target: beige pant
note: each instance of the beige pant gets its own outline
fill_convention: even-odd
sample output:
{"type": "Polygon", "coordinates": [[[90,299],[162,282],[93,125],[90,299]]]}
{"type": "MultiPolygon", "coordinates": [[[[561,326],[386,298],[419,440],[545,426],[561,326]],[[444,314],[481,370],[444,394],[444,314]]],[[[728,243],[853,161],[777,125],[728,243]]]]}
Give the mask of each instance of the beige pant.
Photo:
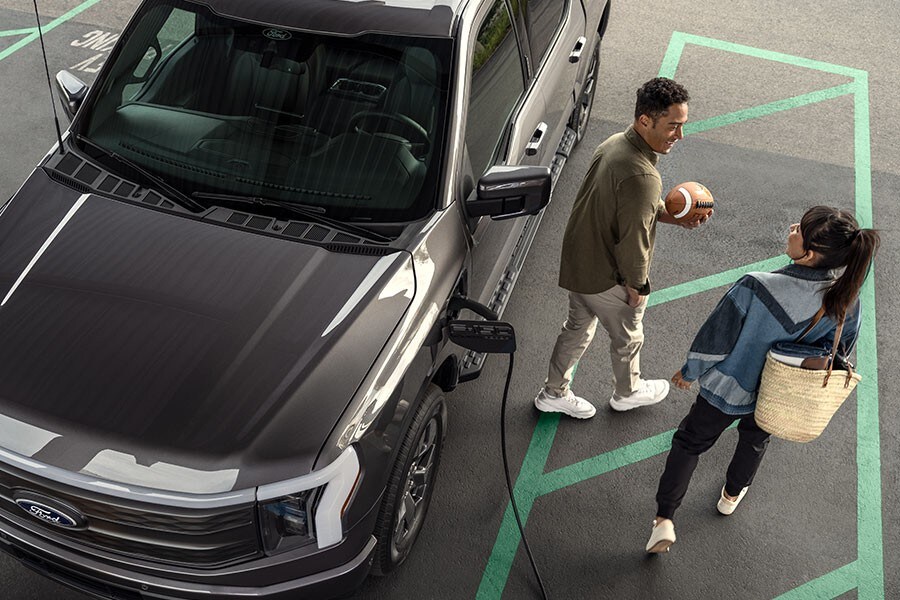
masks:
{"type": "Polygon", "coordinates": [[[581,294],[569,291],[569,313],[555,344],[550,361],[548,377],[545,382],[545,391],[559,397],[569,388],[575,367],[592,340],[599,320],[610,337],[610,357],[615,383],[615,394],[626,396],[637,390],[640,384],[640,361],[639,354],[644,340],[642,322],[647,302],[645,295],[637,308],[628,305],[624,286],[615,286],[598,294],[581,294]]]}

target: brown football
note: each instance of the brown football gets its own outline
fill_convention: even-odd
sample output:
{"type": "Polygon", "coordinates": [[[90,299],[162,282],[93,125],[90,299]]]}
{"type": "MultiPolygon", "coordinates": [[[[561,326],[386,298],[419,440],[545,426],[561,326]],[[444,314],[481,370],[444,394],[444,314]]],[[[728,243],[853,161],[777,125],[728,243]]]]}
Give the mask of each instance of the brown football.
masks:
{"type": "Polygon", "coordinates": [[[698,216],[707,216],[712,213],[714,202],[713,196],[705,186],[697,182],[689,181],[680,184],[672,188],[665,197],[665,204],[667,212],[679,222],[692,220],[698,216]]]}

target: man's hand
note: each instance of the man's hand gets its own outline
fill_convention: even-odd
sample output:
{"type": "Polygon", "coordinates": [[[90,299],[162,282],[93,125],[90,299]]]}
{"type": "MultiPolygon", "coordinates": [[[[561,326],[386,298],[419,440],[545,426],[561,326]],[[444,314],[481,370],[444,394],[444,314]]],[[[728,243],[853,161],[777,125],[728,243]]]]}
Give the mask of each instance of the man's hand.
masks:
{"type": "Polygon", "coordinates": [[[708,215],[698,215],[689,220],[687,220],[675,223],[687,229],[694,229],[706,223],[711,217],[714,211],[711,208],[708,215]]]}
{"type": "Polygon", "coordinates": [[[681,221],[677,220],[671,215],[663,210],[660,214],[659,212],[658,220],[659,222],[678,225],[687,229],[694,229],[706,223],[712,215],[714,211],[711,208],[709,215],[704,216],[698,215],[690,219],[681,221]]]}
{"type": "Polygon", "coordinates": [[[692,382],[685,381],[680,370],[672,376],[671,381],[675,385],[680,389],[684,390],[688,390],[691,388],[692,382]]]}
{"type": "Polygon", "coordinates": [[[625,288],[627,296],[627,302],[629,306],[633,308],[637,308],[640,304],[643,298],[638,292],[637,290],[629,286],[625,285],[625,288]]]}

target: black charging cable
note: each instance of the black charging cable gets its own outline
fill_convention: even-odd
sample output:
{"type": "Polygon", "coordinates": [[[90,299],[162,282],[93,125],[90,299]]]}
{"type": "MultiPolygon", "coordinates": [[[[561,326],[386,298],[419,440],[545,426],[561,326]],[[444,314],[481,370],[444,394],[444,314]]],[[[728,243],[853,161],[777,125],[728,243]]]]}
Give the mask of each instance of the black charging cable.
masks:
{"type": "MultiPolygon", "coordinates": [[[[490,321],[473,321],[456,320],[448,322],[448,331],[450,340],[460,346],[481,353],[509,354],[509,366],[501,405],[500,420],[502,457],[507,487],[514,515],[526,553],[538,582],[544,600],[550,600],[528,543],[515,499],[508,461],[506,438],[506,411],[509,389],[514,366],[514,354],[516,345],[514,329],[510,324],[494,320],[490,321]]],[[[473,301],[467,300],[465,308],[475,309],[473,301]]],[[[480,314],[485,315],[481,310],[476,310],[480,314]]],[[[490,310],[479,305],[485,311],[490,310]]]]}
{"type": "Polygon", "coordinates": [[[525,530],[520,517],[513,490],[508,462],[505,426],[506,420],[506,410],[508,395],[514,364],[514,352],[509,353],[509,366],[501,407],[501,437],[502,457],[508,492],[516,521],[522,540],[524,547],[539,585],[544,600],[549,600],[548,594],[541,577],[539,571],[525,535],[525,530]]]}

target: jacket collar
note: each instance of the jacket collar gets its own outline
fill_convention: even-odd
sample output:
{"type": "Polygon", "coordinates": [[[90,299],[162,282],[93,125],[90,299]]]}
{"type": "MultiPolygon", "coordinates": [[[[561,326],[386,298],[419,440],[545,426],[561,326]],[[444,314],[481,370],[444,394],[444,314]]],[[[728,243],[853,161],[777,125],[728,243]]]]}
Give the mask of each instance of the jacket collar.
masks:
{"type": "Polygon", "coordinates": [[[627,140],[647,158],[653,165],[657,164],[659,157],[641,136],[634,128],[633,125],[629,125],[624,134],[627,140]]]}
{"type": "Polygon", "coordinates": [[[834,272],[829,269],[819,269],[792,263],[776,271],[781,273],[801,279],[812,281],[827,281],[835,278],[834,272]]]}

